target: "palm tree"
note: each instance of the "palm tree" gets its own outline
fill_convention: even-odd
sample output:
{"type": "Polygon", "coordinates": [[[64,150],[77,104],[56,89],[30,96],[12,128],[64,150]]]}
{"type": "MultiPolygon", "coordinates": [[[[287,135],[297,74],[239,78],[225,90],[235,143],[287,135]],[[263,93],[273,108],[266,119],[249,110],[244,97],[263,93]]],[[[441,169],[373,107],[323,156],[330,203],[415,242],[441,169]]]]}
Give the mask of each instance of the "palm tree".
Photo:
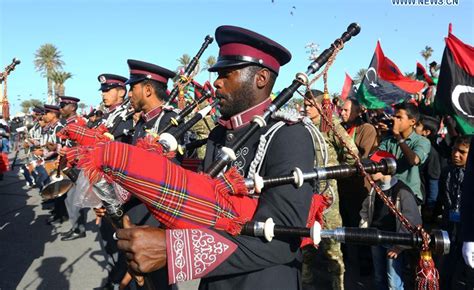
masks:
{"type": "Polygon", "coordinates": [[[87,107],[87,105],[81,102],[81,103],[78,104],[78,108],[82,111],[80,112],[83,113],[85,108],[87,107]]]}
{"type": "Polygon", "coordinates": [[[354,79],[354,84],[358,84],[361,83],[365,76],[367,72],[367,69],[361,68],[356,74],[355,78],[354,79]]]}
{"type": "Polygon", "coordinates": [[[22,108],[22,112],[26,114],[27,113],[29,112],[30,108],[34,107],[35,106],[41,106],[42,104],[42,102],[40,100],[36,99],[29,99],[31,100],[26,100],[21,103],[20,105],[22,108]]]}
{"type": "Polygon", "coordinates": [[[48,102],[51,103],[53,95],[53,82],[51,78],[52,73],[58,69],[62,68],[65,62],[61,60],[62,55],[60,51],[52,44],[43,44],[35,53],[35,57],[34,64],[37,71],[40,71],[43,77],[46,77],[48,86],[48,102]]]}
{"type": "Polygon", "coordinates": [[[425,66],[427,70],[429,70],[428,63],[428,61],[434,51],[430,46],[425,46],[425,49],[420,52],[421,56],[425,59],[425,66]]]}
{"type": "MultiPolygon", "coordinates": [[[[205,64],[205,65],[202,70],[202,71],[207,70],[213,66],[216,62],[216,57],[212,56],[210,56],[206,59],[205,64]]],[[[209,82],[211,82],[212,72],[209,72],[209,82]]]]}
{"type": "Polygon", "coordinates": [[[180,67],[186,68],[189,63],[191,62],[191,58],[190,55],[189,55],[185,53],[186,54],[184,54],[178,59],[178,63],[179,62],[181,66],[180,67]]]}
{"type": "Polygon", "coordinates": [[[22,112],[26,114],[26,112],[27,114],[31,106],[31,102],[28,100],[23,101],[20,105],[22,108],[22,112]]]}
{"type": "Polygon", "coordinates": [[[36,99],[31,99],[29,100],[30,102],[32,107],[38,106],[42,106],[43,104],[44,103],[40,100],[36,99]]]}
{"type": "Polygon", "coordinates": [[[55,71],[51,74],[51,78],[54,83],[54,88],[55,96],[64,96],[65,94],[65,84],[64,86],[65,81],[71,78],[72,78],[72,74],[68,72],[60,71],[55,71]]]}

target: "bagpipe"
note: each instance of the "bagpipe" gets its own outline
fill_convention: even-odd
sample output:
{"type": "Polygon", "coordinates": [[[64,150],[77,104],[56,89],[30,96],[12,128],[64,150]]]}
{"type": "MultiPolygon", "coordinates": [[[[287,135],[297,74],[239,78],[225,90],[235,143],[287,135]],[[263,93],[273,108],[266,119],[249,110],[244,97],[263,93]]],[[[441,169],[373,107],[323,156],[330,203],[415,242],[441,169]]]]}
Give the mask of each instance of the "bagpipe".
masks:
{"type": "MultiPolygon", "coordinates": [[[[364,168],[358,159],[355,169],[344,167],[317,170],[306,174],[296,169],[289,176],[263,178],[259,180],[245,180],[234,167],[221,174],[222,170],[231,162],[236,159],[235,152],[245,144],[260,128],[265,127],[271,115],[285,104],[302,85],[309,85],[308,75],[315,73],[342,48],[343,44],[359,33],[360,27],[356,24],[351,24],[345,33],[308,66],[307,73],[298,73],[290,86],[283,90],[274,100],[262,116],[255,116],[246,133],[230,148],[223,148],[217,159],[204,174],[187,171],[169,160],[168,148],[157,142],[160,137],[143,139],[135,146],[113,142],[108,142],[81,149],[78,153],[79,167],[83,168],[97,195],[103,200],[111,199],[114,206],[109,211],[121,215],[120,207],[132,194],[142,201],[154,216],[164,227],[174,229],[183,229],[209,227],[226,231],[232,234],[258,235],[250,230],[260,228],[258,223],[249,223],[255,211],[258,201],[249,194],[248,187],[260,188],[288,183],[299,184],[310,179],[336,178],[356,174],[366,175],[370,168],[364,168]]],[[[340,239],[338,241],[365,243],[391,242],[414,245],[421,248],[424,256],[429,256],[431,239],[436,249],[445,248],[448,243],[445,238],[441,239],[439,234],[434,233],[430,236],[419,227],[415,228],[397,211],[387,198],[383,198],[380,189],[369,178],[377,193],[411,233],[406,236],[383,233],[371,230],[342,230],[331,232],[321,232],[320,237],[340,239]]],[[[435,285],[436,271],[432,271],[433,260],[427,258],[421,262],[428,276],[419,284],[435,285]]],[[[290,232],[295,232],[294,236],[303,237],[311,236],[311,229],[285,228],[290,232]]],[[[266,233],[272,237],[284,233],[282,226],[275,231],[275,226],[272,234],[266,233]]],[[[388,163],[384,166],[375,170],[389,168],[388,163]]]]}
{"type": "MultiPolygon", "coordinates": [[[[245,184],[248,189],[253,189],[259,194],[265,186],[265,188],[287,184],[292,184],[297,187],[301,187],[304,182],[316,180],[320,180],[337,179],[355,176],[362,176],[362,171],[359,167],[354,165],[343,164],[334,166],[314,168],[314,170],[310,172],[303,172],[298,168],[294,168],[292,174],[278,177],[264,178],[256,174],[255,174],[253,179],[245,178],[245,184]]],[[[385,175],[393,175],[396,171],[396,161],[392,158],[383,158],[379,163],[367,160],[363,164],[363,170],[368,173],[373,174],[380,172],[385,175]]]]}
{"type": "MultiPolygon", "coordinates": [[[[193,80],[189,79],[189,77],[196,67],[201,56],[210,43],[212,43],[213,39],[212,37],[208,35],[197,54],[193,58],[186,68],[184,73],[180,78],[175,86],[169,95],[169,100],[165,106],[173,101],[178,94],[181,86],[191,83],[200,91],[200,97],[186,107],[174,118],[158,133],[162,134],[183,123],[186,117],[193,112],[196,107],[214,96],[214,92],[210,83],[207,82],[202,86],[193,80]]],[[[74,140],[79,146],[90,146],[99,143],[114,140],[113,136],[109,132],[114,132],[120,123],[116,121],[110,130],[103,124],[97,128],[93,129],[89,129],[75,124],[69,124],[57,135],[63,139],[69,139],[74,140]]],[[[125,108],[119,116],[120,116],[123,121],[127,120],[136,112],[131,109],[131,101],[127,98],[122,106],[125,108]]],[[[203,116],[207,109],[200,110],[200,115],[203,116]]],[[[194,122],[195,125],[200,119],[194,122]]],[[[125,135],[125,132],[118,137],[125,135]]],[[[177,144],[173,151],[177,149],[177,144]]],[[[191,126],[185,130],[188,130],[191,126]]],[[[172,141],[167,141],[172,143],[172,141]]]]}
{"type": "MultiPolygon", "coordinates": [[[[100,143],[90,147],[81,148],[77,153],[78,166],[83,168],[91,184],[96,188],[97,194],[103,198],[125,202],[131,194],[139,198],[148,208],[155,217],[167,228],[182,228],[213,227],[235,234],[239,233],[244,223],[250,220],[256,208],[258,200],[249,194],[244,178],[233,167],[219,177],[215,177],[231,160],[232,150],[236,150],[260,128],[264,126],[271,115],[288,101],[296,90],[302,85],[308,83],[308,74],[314,73],[324,65],[332,55],[334,51],[340,49],[343,44],[359,33],[360,27],[354,23],[348,27],[346,32],[338,39],[315,60],[310,64],[306,73],[299,73],[291,86],[282,91],[274,100],[263,116],[256,116],[246,134],[238,140],[233,148],[225,148],[216,163],[212,164],[207,174],[190,172],[171,162],[168,158],[173,157],[169,153],[173,147],[163,134],[156,138],[149,137],[141,140],[134,146],[113,142],[100,143]],[[101,179],[108,181],[101,184],[102,189],[96,187],[101,179]],[[119,191],[118,195],[114,196],[113,192],[119,191]],[[156,142],[162,139],[161,144],[156,142]]],[[[182,125],[177,131],[182,131],[190,125],[182,125]]]]}
{"type": "Polygon", "coordinates": [[[201,91],[201,96],[196,100],[187,106],[182,110],[181,110],[177,116],[171,119],[170,123],[166,125],[163,129],[158,132],[158,136],[168,131],[172,128],[177,126],[183,122],[188,115],[194,111],[196,107],[197,107],[205,101],[214,97],[214,91],[211,84],[207,81],[202,87],[196,82],[192,80],[192,84],[196,87],[194,88],[201,91]]]}
{"type": "Polygon", "coordinates": [[[169,95],[169,101],[166,103],[169,104],[173,102],[180,92],[182,86],[187,85],[189,82],[189,78],[195,69],[199,61],[199,59],[207,48],[213,41],[215,39],[209,35],[208,34],[205,38],[204,42],[196,55],[192,58],[191,62],[187,65],[183,74],[179,78],[177,83],[172,90],[169,95]]]}
{"type": "Polygon", "coordinates": [[[186,122],[180,124],[182,125],[175,127],[174,131],[169,133],[165,131],[159,135],[159,143],[163,145],[164,149],[169,152],[173,152],[177,150],[182,156],[187,146],[178,144],[178,140],[190,129],[196,124],[207,116],[211,111],[218,103],[217,99],[214,102],[208,105],[199,111],[190,119],[186,122]]]}
{"type": "MultiPolygon", "coordinates": [[[[365,245],[401,245],[417,249],[421,249],[423,245],[423,237],[419,234],[382,231],[375,228],[365,228],[343,227],[330,230],[325,230],[321,229],[321,225],[317,222],[310,228],[275,225],[272,218],[268,218],[265,222],[248,222],[242,229],[241,234],[258,237],[263,237],[270,243],[273,238],[296,237],[307,237],[311,239],[315,245],[318,245],[322,239],[331,239],[341,243],[345,243],[365,245]]],[[[429,248],[434,254],[443,255],[448,254],[450,250],[450,242],[448,233],[446,231],[434,229],[429,236],[430,237],[429,248]]]]}
{"type": "MultiPolygon", "coordinates": [[[[253,179],[244,179],[234,167],[215,179],[206,174],[198,173],[186,170],[171,161],[172,157],[155,138],[148,136],[138,142],[136,146],[117,142],[109,142],[98,144],[92,147],[79,148],[78,167],[82,168],[92,187],[96,189],[96,193],[106,204],[111,205],[110,212],[115,215],[120,212],[120,206],[124,203],[133,195],[142,201],[158,221],[168,228],[188,228],[211,227],[227,231],[233,234],[238,234],[244,223],[251,220],[259,200],[248,191],[263,186],[267,187],[285,184],[301,185],[301,180],[322,180],[347,177],[356,175],[360,172],[354,165],[342,165],[323,168],[317,168],[312,172],[279,177],[263,178],[257,182],[253,179]]],[[[395,171],[394,160],[384,159],[380,163],[366,162],[367,171],[374,173],[379,172],[389,173],[395,171]]]]}

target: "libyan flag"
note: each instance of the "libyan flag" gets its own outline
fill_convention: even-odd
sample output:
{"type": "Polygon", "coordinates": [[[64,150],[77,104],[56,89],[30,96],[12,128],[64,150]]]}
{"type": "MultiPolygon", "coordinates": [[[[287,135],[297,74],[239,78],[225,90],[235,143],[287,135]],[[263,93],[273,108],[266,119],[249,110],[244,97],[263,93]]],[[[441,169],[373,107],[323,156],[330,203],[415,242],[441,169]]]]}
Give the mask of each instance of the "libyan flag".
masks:
{"type": "Polygon", "coordinates": [[[449,32],[446,40],[446,45],[443,56],[435,101],[435,107],[438,112],[453,116],[457,123],[459,131],[464,134],[474,134],[474,47],[467,45],[449,32]]]}
{"type": "Polygon", "coordinates": [[[345,75],[345,79],[341,94],[341,98],[344,102],[347,98],[352,99],[356,98],[357,89],[351,77],[346,73],[345,75]]]}
{"type": "Polygon", "coordinates": [[[418,62],[416,64],[416,79],[421,81],[425,81],[429,86],[435,85],[435,83],[433,79],[427,74],[426,70],[423,65],[418,62]]]}
{"type": "Polygon", "coordinates": [[[362,104],[369,109],[382,109],[397,103],[410,99],[412,94],[415,94],[423,89],[424,83],[410,78],[403,75],[395,63],[385,56],[378,40],[375,51],[369,67],[357,92],[357,97],[361,104],[362,104]]]}

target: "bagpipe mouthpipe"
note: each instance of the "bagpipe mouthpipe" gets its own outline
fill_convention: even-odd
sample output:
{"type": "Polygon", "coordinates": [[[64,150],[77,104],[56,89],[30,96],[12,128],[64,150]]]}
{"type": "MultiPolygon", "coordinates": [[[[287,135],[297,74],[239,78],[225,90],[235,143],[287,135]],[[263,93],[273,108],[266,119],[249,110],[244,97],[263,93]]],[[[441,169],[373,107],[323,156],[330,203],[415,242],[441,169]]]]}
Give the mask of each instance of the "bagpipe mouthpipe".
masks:
{"type": "Polygon", "coordinates": [[[238,141],[233,144],[232,148],[225,147],[221,148],[220,157],[213,163],[209,167],[206,173],[208,173],[211,177],[215,177],[231,162],[236,159],[235,153],[240,148],[261,128],[265,126],[271,115],[289,101],[298,88],[304,84],[309,84],[308,75],[314,74],[317,71],[327,62],[336,49],[356,35],[360,32],[360,26],[353,22],[342,35],[332,43],[330,47],[324,50],[308,67],[306,73],[298,73],[290,86],[282,90],[280,94],[275,99],[262,116],[255,116],[250,127],[242,137],[238,141]]]}
{"type": "MultiPolygon", "coordinates": [[[[317,222],[310,228],[275,225],[271,217],[264,222],[248,222],[242,229],[240,234],[259,237],[264,237],[267,241],[271,242],[273,238],[298,237],[310,237],[316,246],[323,239],[331,239],[341,243],[368,245],[400,245],[414,248],[421,249],[423,242],[422,237],[417,234],[382,231],[375,228],[367,228],[345,227],[337,228],[333,230],[322,230],[321,225],[317,222]]],[[[438,230],[431,230],[429,247],[431,251],[436,254],[444,255],[449,253],[450,245],[449,237],[446,231],[438,230]]]]}
{"type": "MultiPolygon", "coordinates": [[[[363,174],[361,170],[355,165],[344,164],[335,166],[315,168],[312,172],[303,173],[299,168],[295,168],[292,174],[285,176],[267,178],[261,177],[256,174],[253,179],[245,178],[245,183],[248,189],[254,189],[258,194],[264,188],[287,184],[293,184],[298,187],[301,187],[305,181],[335,179],[344,178],[363,174]]],[[[395,173],[396,169],[396,161],[391,158],[383,158],[379,163],[367,160],[362,163],[364,169],[367,173],[372,174],[380,172],[386,175],[391,175],[395,173]]]]}
{"type": "MultiPolygon", "coordinates": [[[[184,83],[186,78],[189,77],[196,67],[198,63],[199,59],[207,48],[213,41],[214,40],[212,36],[208,35],[205,38],[204,42],[201,47],[197,54],[195,55],[185,69],[183,76],[185,78],[181,78],[177,81],[184,83]]],[[[171,92],[169,96],[169,101],[167,102],[168,104],[172,103],[179,93],[179,87],[180,86],[176,85],[171,92]]]]}

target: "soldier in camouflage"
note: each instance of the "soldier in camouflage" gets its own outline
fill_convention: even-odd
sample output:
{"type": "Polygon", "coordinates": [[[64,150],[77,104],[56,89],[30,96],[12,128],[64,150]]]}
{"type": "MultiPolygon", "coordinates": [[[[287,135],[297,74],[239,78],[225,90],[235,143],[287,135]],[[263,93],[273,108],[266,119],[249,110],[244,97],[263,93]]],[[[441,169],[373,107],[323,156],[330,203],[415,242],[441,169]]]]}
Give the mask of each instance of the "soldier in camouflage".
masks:
{"type": "MultiPolygon", "coordinates": [[[[328,239],[324,239],[319,245],[318,251],[313,247],[308,247],[303,251],[304,255],[303,270],[303,283],[308,286],[317,286],[317,289],[344,289],[344,264],[340,244],[328,239]]],[[[312,94],[308,92],[304,104],[306,116],[310,119],[317,129],[317,133],[314,142],[316,150],[315,166],[332,166],[344,163],[354,164],[355,159],[347,153],[347,150],[333,131],[324,132],[320,132],[321,117],[318,110],[310,99],[314,100],[316,105],[321,105],[323,98],[323,92],[316,90],[311,90],[312,94]]],[[[323,194],[332,201],[331,205],[323,214],[324,229],[333,229],[342,226],[342,221],[339,209],[339,197],[336,180],[318,181],[316,187],[316,192],[323,194]]],[[[341,121],[337,116],[333,115],[332,120],[332,124],[338,134],[343,137],[345,143],[349,145],[350,149],[358,155],[358,150],[353,141],[342,126],[341,121]]]]}

